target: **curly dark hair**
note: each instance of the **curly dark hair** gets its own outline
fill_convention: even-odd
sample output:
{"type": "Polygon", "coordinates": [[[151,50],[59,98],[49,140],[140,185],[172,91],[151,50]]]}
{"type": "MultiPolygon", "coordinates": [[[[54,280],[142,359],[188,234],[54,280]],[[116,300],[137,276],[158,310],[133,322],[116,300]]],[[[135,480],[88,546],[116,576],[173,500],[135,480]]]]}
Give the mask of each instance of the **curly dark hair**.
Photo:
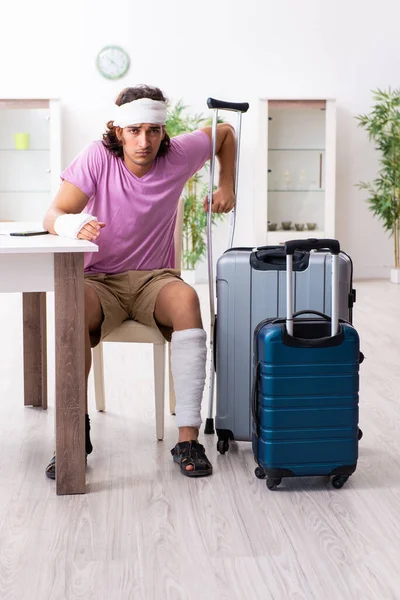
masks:
{"type": "MultiPolygon", "coordinates": [[[[168,102],[160,88],[148,86],[144,84],[140,84],[135,87],[128,87],[122,90],[116,99],[115,104],[119,106],[137,99],[146,98],[154,100],[168,102]]],[[[123,158],[123,149],[122,144],[119,140],[116,133],[116,128],[112,120],[106,124],[106,131],[102,137],[103,145],[113,154],[117,157],[123,158]]],[[[166,132],[160,146],[157,157],[165,156],[169,150],[170,144],[170,138],[166,132]]]]}

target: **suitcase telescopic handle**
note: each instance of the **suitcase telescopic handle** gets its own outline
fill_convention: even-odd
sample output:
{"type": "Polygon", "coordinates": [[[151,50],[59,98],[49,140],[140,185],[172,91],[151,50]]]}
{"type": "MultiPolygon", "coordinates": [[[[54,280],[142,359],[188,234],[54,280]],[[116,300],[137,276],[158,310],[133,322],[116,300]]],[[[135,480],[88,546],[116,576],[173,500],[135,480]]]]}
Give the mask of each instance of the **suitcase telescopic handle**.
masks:
{"type": "Polygon", "coordinates": [[[303,250],[307,251],[316,250],[329,249],[333,255],[338,255],[340,252],[340,244],[338,240],[332,239],[322,239],[310,238],[305,240],[297,240],[287,241],[285,244],[285,255],[289,254],[293,255],[296,250],[303,250]]]}
{"type": "Polygon", "coordinates": [[[247,112],[249,108],[249,104],[245,102],[243,103],[236,103],[219,100],[211,97],[207,99],[207,104],[208,108],[212,109],[216,109],[227,110],[243,113],[247,112]]]}
{"type": "Polygon", "coordinates": [[[307,240],[292,240],[285,243],[286,265],[286,300],[287,304],[286,319],[286,326],[288,334],[293,336],[293,257],[294,251],[298,249],[307,250],[329,249],[332,254],[332,274],[331,329],[331,336],[337,335],[339,324],[339,262],[340,244],[338,240],[330,239],[309,239],[307,240]]]}

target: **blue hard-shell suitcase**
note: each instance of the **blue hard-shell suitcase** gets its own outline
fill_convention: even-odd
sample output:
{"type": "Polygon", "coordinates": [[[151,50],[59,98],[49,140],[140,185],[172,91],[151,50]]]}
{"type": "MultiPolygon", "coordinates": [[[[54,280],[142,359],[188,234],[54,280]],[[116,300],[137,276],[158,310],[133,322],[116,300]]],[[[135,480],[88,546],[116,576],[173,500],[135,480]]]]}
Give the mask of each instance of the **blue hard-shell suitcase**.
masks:
{"type": "Polygon", "coordinates": [[[286,243],[287,265],[287,319],[269,319],[260,323],[255,332],[253,414],[253,448],[255,459],[258,464],[254,474],[261,479],[267,478],[267,487],[272,490],[280,484],[283,477],[302,476],[330,476],[333,487],[340,489],[356,468],[358,456],[358,440],[361,435],[358,428],[359,378],[360,349],[358,331],[348,322],[338,319],[338,254],[341,248],[336,240],[301,240],[286,243]],[[332,318],[322,314],[308,311],[292,314],[292,256],[295,249],[307,249],[328,247],[332,252],[332,318]]]}

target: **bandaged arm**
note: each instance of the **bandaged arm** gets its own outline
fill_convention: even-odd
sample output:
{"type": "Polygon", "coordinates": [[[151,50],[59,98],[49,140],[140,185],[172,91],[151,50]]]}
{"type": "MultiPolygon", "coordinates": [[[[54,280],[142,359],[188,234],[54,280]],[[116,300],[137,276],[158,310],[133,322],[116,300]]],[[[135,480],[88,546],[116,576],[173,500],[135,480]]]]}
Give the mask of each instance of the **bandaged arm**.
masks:
{"type": "Polygon", "coordinates": [[[76,238],[79,232],[85,224],[91,221],[97,221],[96,217],[84,212],[83,212],[89,200],[88,196],[76,186],[66,181],[63,181],[56,196],[53,201],[44,218],[43,225],[45,229],[51,233],[73,238],[76,238]]]}
{"type": "Polygon", "coordinates": [[[55,219],[54,224],[54,229],[57,234],[61,236],[69,238],[76,239],[83,226],[92,221],[97,221],[97,218],[89,214],[85,213],[78,214],[64,214],[60,215],[55,219]]]}

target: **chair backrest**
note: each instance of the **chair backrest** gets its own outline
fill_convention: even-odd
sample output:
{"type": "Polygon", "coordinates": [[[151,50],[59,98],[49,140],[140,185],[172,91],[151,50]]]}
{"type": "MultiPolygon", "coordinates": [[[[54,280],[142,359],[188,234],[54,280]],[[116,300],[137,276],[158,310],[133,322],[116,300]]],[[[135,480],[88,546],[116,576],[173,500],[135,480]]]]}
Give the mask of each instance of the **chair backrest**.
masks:
{"type": "Polygon", "coordinates": [[[184,200],[182,196],[179,201],[176,221],[174,235],[175,259],[175,268],[181,271],[182,242],[183,221],[184,213],[184,200]]]}

